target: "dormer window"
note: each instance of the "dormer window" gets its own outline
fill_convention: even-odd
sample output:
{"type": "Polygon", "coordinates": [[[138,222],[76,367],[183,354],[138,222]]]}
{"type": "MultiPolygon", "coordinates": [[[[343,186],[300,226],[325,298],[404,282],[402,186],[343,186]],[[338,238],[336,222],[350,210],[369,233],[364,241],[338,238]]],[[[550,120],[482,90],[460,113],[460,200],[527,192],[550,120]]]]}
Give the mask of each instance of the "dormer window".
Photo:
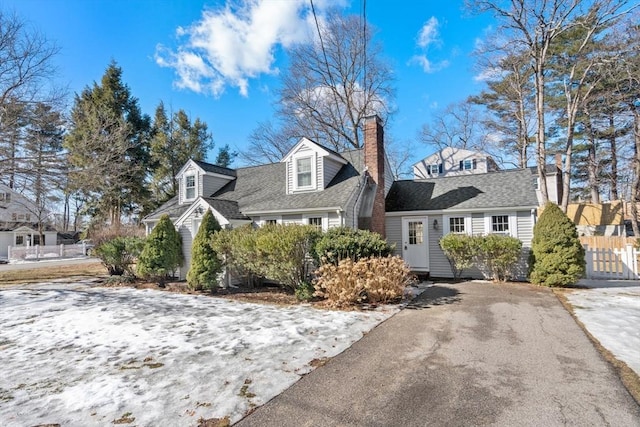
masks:
{"type": "Polygon", "coordinates": [[[296,172],[296,188],[299,189],[311,188],[313,186],[312,171],[312,157],[305,157],[303,158],[299,158],[295,160],[296,172]]]}
{"type": "Polygon", "coordinates": [[[427,169],[429,174],[432,175],[437,175],[442,174],[443,170],[443,168],[442,164],[431,164],[430,166],[429,164],[427,169]]]}
{"type": "Polygon", "coordinates": [[[466,160],[461,160],[459,163],[459,168],[461,171],[464,170],[469,170],[476,169],[477,165],[476,159],[470,159],[466,160]]]}
{"type": "Polygon", "coordinates": [[[185,198],[186,200],[190,200],[195,199],[196,195],[196,187],[195,176],[193,175],[189,175],[185,177],[185,198]]]}

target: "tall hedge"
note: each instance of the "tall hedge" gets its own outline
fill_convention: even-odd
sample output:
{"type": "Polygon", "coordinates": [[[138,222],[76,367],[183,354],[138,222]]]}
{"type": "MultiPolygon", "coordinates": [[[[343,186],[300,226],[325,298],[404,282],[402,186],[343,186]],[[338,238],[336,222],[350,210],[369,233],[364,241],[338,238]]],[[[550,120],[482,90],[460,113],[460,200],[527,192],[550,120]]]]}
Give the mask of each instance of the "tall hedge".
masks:
{"type": "Polygon", "coordinates": [[[203,289],[210,289],[213,293],[218,287],[218,278],[219,274],[222,270],[221,262],[218,257],[211,244],[211,239],[214,234],[222,229],[217,220],[210,210],[207,210],[202,219],[202,222],[193,241],[192,248],[192,256],[190,268],[187,274],[187,281],[190,288],[198,290],[203,289]]]}
{"type": "Polygon", "coordinates": [[[547,203],[534,228],[531,253],[529,263],[530,267],[529,278],[532,283],[548,286],[570,286],[574,284],[585,274],[585,252],[579,240],[575,225],[561,210],[556,204],[547,203]]]}
{"type": "Polygon", "coordinates": [[[168,276],[172,275],[178,267],[182,265],[184,259],[183,257],[181,237],[180,237],[168,215],[163,215],[146,240],[142,251],[139,257],[137,267],[137,273],[141,276],[156,281],[160,286],[164,286],[165,281],[168,276]]]}

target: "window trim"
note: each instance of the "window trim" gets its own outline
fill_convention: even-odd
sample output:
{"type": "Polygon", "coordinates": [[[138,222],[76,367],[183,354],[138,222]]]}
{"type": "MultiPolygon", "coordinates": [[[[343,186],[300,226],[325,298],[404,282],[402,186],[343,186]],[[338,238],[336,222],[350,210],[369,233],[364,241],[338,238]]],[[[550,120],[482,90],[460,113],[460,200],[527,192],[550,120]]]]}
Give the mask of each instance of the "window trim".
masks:
{"type": "Polygon", "coordinates": [[[464,234],[471,235],[473,234],[472,225],[472,216],[469,214],[449,214],[443,216],[442,224],[443,230],[443,235],[454,233],[450,229],[450,218],[464,218],[464,225],[465,229],[464,233],[455,233],[458,234],[464,234]]]}
{"type": "Polygon", "coordinates": [[[321,218],[322,223],[321,228],[322,226],[322,231],[324,232],[328,230],[328,213],[311,213],[309,214],[303,214],[302,218],[303,220],[303,224],[306,225],[312,225],[308,223],[311,218],[321,218]]]}
{"type": "Polygon", "coordinates": [[[197,181],[196,174],[190,174],[184,176],[184,200],[187,201],[192,201],[196,199],[197,197],[197,181]],[[188,182],[189,178],[193,178],[194,184],[192,188],[188,186],[188,182]],[[188,189],[193,188],[193,197],[188,197],[188,189]]]}
{"type": "Polygon", "coordinates": [[[315,153],[309,153],[292,157],[293,167],[293,187],[294,191],[301,191],[312,190],[316,188],[317,163],[317,159],[315,153]],[[308,159],[309,159],[310,165],[310,172],[311,181],[310,185],[306,186],[302,186],[298,185],[298,161],[308,159]]]}
{"type": "Polygon", "coordinates": [[[507,235],[513,237],[518,238],[517,229],[517,214],[514,212],[492,212],[485,214],[485,234],[494,234],[507,235]],[[492,218],[495,216],[508,216],[508,225],[509,229],[508,232],[493,232],[492,227],[492,218]]]}
{"type": "Polygon", "coordinates": [[[477,159],[464,159],[459,161],[459,170],[462,171],[474,170],[477,169],[477,159]],[[467,163],[468,161],[469,166],[468,168],[466,167],[467,163]]]}
{"type": "Polygon", "coordinates": [[[268,220],[269,221],[275,221],[275,224],[282,225],[282,217],[280,216],[263,216],[265,217],[261,217],[259,221],[257,222],[260,227],[262,227],[266,225],[268,220]]]}

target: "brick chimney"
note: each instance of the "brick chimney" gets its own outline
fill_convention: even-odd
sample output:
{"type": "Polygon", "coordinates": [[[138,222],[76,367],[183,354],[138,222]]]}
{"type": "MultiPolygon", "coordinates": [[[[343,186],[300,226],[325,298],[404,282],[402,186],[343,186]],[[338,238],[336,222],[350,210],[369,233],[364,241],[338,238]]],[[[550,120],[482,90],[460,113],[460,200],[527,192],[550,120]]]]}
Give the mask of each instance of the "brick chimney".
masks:
{"type": "Polygon", "coordinates": [[[378,233],[385,237],[385,166],[384,133],[382,123],[380,118],[376,115],[364,118],[364,161],[371,181],[377,185],[373,203],[373,208],[371,217],[370,230],[378,233]]]}

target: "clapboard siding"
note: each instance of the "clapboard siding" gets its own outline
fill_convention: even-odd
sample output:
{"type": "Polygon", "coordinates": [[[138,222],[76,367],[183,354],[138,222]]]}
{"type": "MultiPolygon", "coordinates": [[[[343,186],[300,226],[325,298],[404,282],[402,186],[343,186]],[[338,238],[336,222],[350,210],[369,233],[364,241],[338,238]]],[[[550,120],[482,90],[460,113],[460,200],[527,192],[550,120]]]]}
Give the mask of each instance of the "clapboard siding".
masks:
{"type": "Polygon", "coordinates": [[[482,213],[473,213],[472,216],[472,234],[475,235],[480,235],[485,234],[485,225],[484,214],[482,213]]]}
{"type": "Polygon", "coordinates": [[[202,191],[200,195],[205,197],[209,197],[211,196],[229,182],[231,180],[216,176],[204,175],[202,177],[202,191]]]}
{"type": "Polygon", "coordinates": [[[394,255],[403,256],[402,249],[402,221],[401,217],[386,217],[385,224],[386,239],[389,244],[394,245],[394,255]]]}
{"type": "Polygon", "coordinates": [[[339,214],[335,212],[330,212],[328,215],[328,228],[340,227],[342,225],[341,223],[341,219],[339,214]]]}
{"type": "Polygon", "coordinates": [[[439,245],[439,241],[442,237],[443,233],[443,227],[439,226],[437,230],[432,227],[434,220],[437,220],[439,224],[443,224],[443,215],[430,215],[426,224],[428,237],[428,242],[430,275],[434,277],[453,277],[448,260],[442,251],[439,245]]]}
{"type": "Polygon", "coordinates": [[[341,169],[343,165],[340,163],[335,161],[328,158],[321,158],[323,163],[323,188],[326,188],[331,181],[341,169]]]}
{"type": "Polygon", "coordinates": [[[530,247],[533,236],[533,225],[534,227],[532,216],[529,211],[518,211],[517,214],[517,229],[518,237],[523,243],[523,247],[530,247]]]}

